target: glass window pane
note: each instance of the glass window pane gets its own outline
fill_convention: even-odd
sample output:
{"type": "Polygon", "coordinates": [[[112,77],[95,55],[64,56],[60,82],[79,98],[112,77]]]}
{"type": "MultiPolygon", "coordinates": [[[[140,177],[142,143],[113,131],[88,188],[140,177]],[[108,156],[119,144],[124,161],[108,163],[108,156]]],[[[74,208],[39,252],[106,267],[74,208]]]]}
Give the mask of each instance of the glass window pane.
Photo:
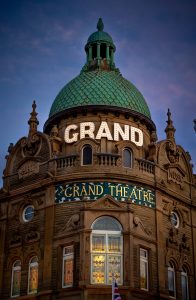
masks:
{"type": "Polygon", "coordinates": [[[132,152],[128,149],[124,149],[123,152],[123,165],[124,167],[128,167],[131,168],[132,166],[132,152]]]}
{"type": "Polygon", "coordinates": [[[121,240],[120,236],[108,236],[108,251],[111,252],[121,252],[121,240]]]}
{"type": "Polygon", "coordinates": [[[148,288],[148,266],[146,261],[140,260],[140,288],[143,289],[147,290],[148,288]]]}
{"type": "Polygon", "coordinates": [[[121,227],[119,223],[114,219],[109,217],[102,217],[104,218],[97,219],[95,223],[93,225],[93,227],[92,225],[93,230],[104,230],[117,231],[121,231],[121,227]]]}
{"type": "Polygon", "coordinates": [[[83,165],[91,165],[92,163],[92,150],[91,146],[87,145],[88,146],[84,146],[83,149],[83,165]]]}
{"type": "Polygon", "coordinates": [[[182,273],[181,275],[181,279],[182,295],[182,300],[187,300],[189,299],[188,288],[188,278],[186,274],[187,273],[182,273]]]}
{"type": "Polygon", "coordinates": [[[169,267],[168,270],[168,285],[169,295],[173,297],[175,296],[175,272],[173,268],[169,267]]]}
{"type": "Polygon", "coordinates": [[[175,212],[171,212],[171,219],[170,217],[172,225],[176,228],[180,227],[179,226],[179,218],[177,213],[175,212]]]}
{"type": "Polygon", "coordinates": [[[106,248],[105,250],[105,236],[103,235],[93,235],[92,238],[92,251],[95,252],[105,252],[106,248]]]}
{"type": "Polygon", "coordinates": [[[24,209],[23,214],[23,220],[26,222],[28,222],[32,220],[34,216],[34,207],[32,206],[28,206],[24,209]]]}
{"type": "Polygon", "coordinates": [[[29,278],[29,293],[37,293],[38,285],[38,263],[32,263],[31,265],[30,263],[29,278]]]}
{"type": "Polygon", "coordinates": [[[12,288],[12,296],[18,296],[20,295],[20,291],[21,277],[21,270],[18,266],[17,269],[13,270],[12,288]]]}
{"type": "Polygon", "coordinates": [[[105,255],[92,255],[92,283],[95,284],[105,284],[105,255]]]}
{"type": "Polygon", "coordinates": [[[148,251],[144,249],[140,249],[140,257],[146,258],[147,259],[148,252],[146,252],[148,251]]]}
{"type": "Polygon", "coordinates": [[[67,259],[64,259],[64,267],[63,282],[63,286],[73,286],[73,257],[71,257],[67,259]]]}
{"type": "Polygon", "coordinates": [[[68,246],[64,248],[64,255],[71,254],[75,253],[74,252],[74,248],[72,244],[71,246],[68,246]]]}
{"type": "Polygon", "coordinates": [[[122,275],[121,271],[122,265],[122,257],[120,256],[113,255],[109,255],[108,260],[108,284],[112,284],[112,274],[116,280],[117,284],[122,284],[122,275]]]}

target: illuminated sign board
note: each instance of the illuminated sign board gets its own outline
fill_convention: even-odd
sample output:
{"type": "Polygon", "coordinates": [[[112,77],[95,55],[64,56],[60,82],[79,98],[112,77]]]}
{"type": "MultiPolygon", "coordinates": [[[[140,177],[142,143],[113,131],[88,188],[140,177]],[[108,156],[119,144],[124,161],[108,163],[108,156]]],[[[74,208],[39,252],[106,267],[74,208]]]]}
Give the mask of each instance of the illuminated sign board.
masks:
{"type": "Polygon", "coordinates": [[[93,122],[84,122],[77,125],[76,124],[68,125],[65,129],[64,135],[64,139],[66,143],[71,143],[76,142],[79,140],[77,139],[82,139],[87,137],[98,140],[105,138],[110,141],[115,141],[124,140],[131,141],[137,145],[138,146],[143,146],[143,132],[138,128],[132,126],[126,125],[121,125],[118,123],[113,123],[113,128],[112,133],[106,121],[102,121],[97,131],[95,133],[95,123],[93,122]]]}
{"type": "Polygon", "coordinates": [[[109,182],[82,182],[80,183],[74,183],[62,185],[57,185],[55,193],[55,202],[60,203],[72,201],[79,201],[84,199],[87,200],[96,200],[106,195],[112,196],[115,200],[120,201],[130,201],[135,204],[147,206],[153,208],[156,206],[155,199],[155,192],[149,189],[139,186],[129,184],[109,182]]]}

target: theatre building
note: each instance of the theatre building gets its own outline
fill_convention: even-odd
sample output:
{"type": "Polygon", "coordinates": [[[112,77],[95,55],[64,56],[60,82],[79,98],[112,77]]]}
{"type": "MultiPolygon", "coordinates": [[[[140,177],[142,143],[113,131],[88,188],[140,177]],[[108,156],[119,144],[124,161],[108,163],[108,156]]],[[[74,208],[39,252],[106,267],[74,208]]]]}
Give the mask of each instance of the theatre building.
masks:
{"type": "Polygon", "coordinates": [[[61,300],[112,300],[112,277],[116,280],[122,300],[149,299],[173,299],[196,300],[196,212],[195,179],[190,161],[192,157],[175,141],[175,129],[170,111],[166,112],[166,124],[162,124],[165,131],[165,140],[157,140],[156,130],[146,101],[136,87],[122,76],[115,64],[114,56],[116,48],[110,35],[104,31],[103,21],[99,19],[96,32],[90,35],[85,46],[86,62],[79,75],[64,86],[55,99],[50,110],[49,117],[44,126],[43,132],[38,130],[37,108],[34,101],[28,122],[27,136],[20,138],[15,145],[10,144],[6,158],[6,165],[3,175],[3,186],[0,192],[0,299],[4,300],[14,298],[18,299],[61,300]]]}

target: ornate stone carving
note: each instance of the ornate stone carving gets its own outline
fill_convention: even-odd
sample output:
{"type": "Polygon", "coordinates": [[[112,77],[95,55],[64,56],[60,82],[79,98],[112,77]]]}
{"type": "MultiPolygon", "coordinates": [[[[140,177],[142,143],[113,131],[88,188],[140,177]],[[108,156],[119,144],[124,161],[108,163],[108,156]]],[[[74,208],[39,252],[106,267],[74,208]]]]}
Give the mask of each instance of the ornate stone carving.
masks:
{"type": "Polygon", "coordinates": [[[175,183],[181,186],[179,187],[182,189],[183,189],[184,183],[185,172],[184,171],[179,164],[175,164],[169,165],[171,164],[166,164],[165,167],[167,169],[167,173],[168,177],[167,179],[168,183],[174,182],[175,183]]]}
{"type": "Polygon", "coordinates": [[[41,141],[40,137],[36,134],[32,135],[34,136],[29,136],[28,138],[24,138],[21,142],[22,152],[23,150],[23,156],[27,157],[32,156],[33,156],[37,155],[40,150],[41,146],[41,141]]]}
{"type": "Polygon", "coordinates": [[[13,232],[10,239],[10,247],[17,246],[21,244],[22,242],[22,237],[19,232],[18,230],[17,230],[13,232]]]}
{"type": "Polygon", "coordinates": [[[27,234],[25,235],[25,239],[24,239],[26,243],[29,243],[39,240],[40,236],[39,232],[34,229],[36,228],[31,228],[27,234]]]}
{"type": "Polygon", "coordinates": [[[39,172],[39,163],[34,161],[29,161],[25,162],[18,170],[18,173],[19,179],[23,179],[34,174],[40,173],[39,172]]]}
{"type": "Polygon", "coordinates": [[[152,228],[148,227],[150,228],[145,227],[143,223],[139,217],[138,216],[134,216],[133,221],[133,222],[136,228],[139,224],[140,226],[140,228],[148,235],[152,235],[152,228]]]}
{"type": "Polygon", "coordinates": [[[167,141],[166,146],[166,150],[167,156],[171,164],[172,163],[178,163],[179,161],[180,155],[181,155],[180,151],[178,147],[175,143],[171,141],[167,141]]]}
{"type": "Polygon", "coordinates": [[[173,228],[170,228],[168,237],[166,241],[166,243],[169,248],[169,246],[176,247],[177,249],[178,245],[178,229],[171,227],[173,228]]]}
{"type": "Polygon", "coordinates": [[[60,233],[64,232],[64,231],[77,229],[80,225],[80,216],[79,214],[76,214],[72,215],[68,221],[69,222],[66,222],[64,226],[60,231],[60,233]]]}
{"type": "Polygon", "coordinates": [[[183,233],[181,240],[181,242],[179,246],[180,251],[190,251],[190,247],[188,241],[188,237],[184,234],[183,233]]]}
{"type": "Polygon", "coordinates": [[[172,181],[177,184],[180,185],[181,189],[183,188],[184,182],[184,177],[182,173],[176,168],[172,168],[172,167],[168,169],[168,182],[171,182],[172,181]]]}

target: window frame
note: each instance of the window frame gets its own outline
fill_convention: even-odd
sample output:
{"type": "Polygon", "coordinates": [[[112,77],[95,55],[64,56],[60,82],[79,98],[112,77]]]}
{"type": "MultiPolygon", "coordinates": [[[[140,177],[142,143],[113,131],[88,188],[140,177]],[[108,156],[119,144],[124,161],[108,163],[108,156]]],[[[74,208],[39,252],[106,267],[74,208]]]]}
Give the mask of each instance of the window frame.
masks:
{"type": "Polygon", "coordinates": [[[33,205],[28,205],[26,206],[25,206],[22,212],[22,218],[23,222],[27,223],[31,221],[32,221],[32,220],[34,217],[35,213],[35,209],[33,205]],[[33,208],[33,214],[31,218],[32,219],[27,219],[25,216],[26,210],[29,208],[33,208]]]}
{"type": "Polygon", "coordinates": [[[81,165],[84,166],[92,166],[93,164],[93,149],[91,145],[90,144],[87,144],[83,145],[81,153],[81,165]],[[91,163],[87,164],[84,164],[84,149],[87,148],[88,146],[91,150],[91,163]]]}
{"type": "MultiPolygon", "coordinates": [[[[13,286],[14,272],[19,270],[20,272],[20,281],[21,279],[21,261],[19,260],[15,260],[13,264],[12,265],[11,283],[11,298],[19,297],[20,296],[20,292],[19,290],[19,294],[15,295],[13,295],[13,286]],[[16,266],[14,266],[18,261],[20,265],[16,266]]],[[[21,280],[20,282],[20,289],[21,287],[21,280]]]]}
{"type": "Polygon", "coordinates": [[[167,273],[168,285],[168,289],[169,295],[170,297],[175,299],[176,297],[176,271],[175,266],[173,262],[174,261],[170,261],[168,266],[167,269],[167,273]],[[170,295],[170,291],[173,292],[170,290],[169,289],[169,272],[172,272],[173,274],[173,280],[174,292],[173,290],[174,294],[175,295],[170,295]]]}
{"type": "Polygon", "coordinates": [[[122,151],[122,164],[124,168],[127,168],[132,169],[133,167],[133,153],[132,149],[128,147],[124,147],[122,151]],[[125,165],[124,154],[125,150],[126,151],[130,154],[130,162],[131,162],[130,166],[125,165]]]}
{"type": "Polygon", "coordinates": [[[90,241],[91,262],[91,272],[90,281],[92,285],[112,285],[112,281],[109,276],[110,270],[110,266],[109,259],[112,255],[113,256],[117,257],[120,261],[120,279],[118,280],[117,281],[119,285],[123,285],[123,240],[122,229],[121,225],[115,218],[107,216],[105,216],[96,219],[91,226],[92,230],[90,241]],[[104,264],[105,264],[104,269],[104,283],[94,283],[93,280],[93,267],[94,269],[93,262],[93,257],[96,255],[101,255],[105,257],[104,264]],[[93,227],[97,221],[101,218],[108,218],[108,217],[113,219],[119,225],[119,229],[121,228],[121,230],[105,230],[106,229],[101,230],[93,229],[93,227]],[[104,247],[105,251],[94,251],[93,248],[93,237],[96,236],[104,236],[104,240],[105,242],[104,247]],[[119,252],[113,251],[109,251],[109,237],[111,236],[120,237],[120,250],[119,252]]]}
{"type": "Polygon", "coordinates": [[[140,280],[140,289],[145,291],[149,291],[149,250],[141,246],[139,249],[140,262],[139,266],[140,266],[139,270],[140,280]],[[146,279],[147,285],[147,287],[145,288],[141,287],[141,266],[143,262],[144,264],[147,277],[146,279]],[[148,255],[145,257],[141,255],[141,250],[142,250],[148,255]]]}
{"type": "Polygon", "coordinates": [[[74,245],[72,244],[73,245],[68,245],[63,247],[62,260],[62,281],[61,286],[62,288],[66,288],[73,287],[74,285],[74,245]],[[73,268],[72,272],[73,272],[72,284],[68,285],[64,285],[64,272],[65,268],[64,261],[69,260],[71,258],[73,262],[73,268]],[[65,249],[69,249],[69,248],[71,249],[72,247],[72,252],[68,253],[65,254],[65,249]]]}
{"type": "Polygon", "coordinates": [[[170,220],[173,227],[177,229],[178,227],[179,229],[180,223],[180,219],[178,213],[175,211],[171,211],[170,216],[170,220]],[[176,221],[176,224],[173,223],[172,220],[176,221]],[[172,216],[175,216],[175,218],[172,218],[172,216]]]}
{"type": "MultiPolygon", "coordinates": [[[[182,268],[181,275],[181,291],[183,291],[182,285],[182,277],[185,277],[186,279],[186,292],[187,298],[185,299],[181,298],[183,299],[181,300],[189,300],[190,296],[189,298],[189,282],[188,273],[186,269],[184,268],[182,268]]],[[[183,297],[183,292],[182,293],[182,297],[183,297]]]]}
{"type": "Polygon", "coordinates": [[[29,295],[33,294],[37,294],[38,290],[39,282],[39,261],[37,256],[33,256],[29,261],[28,277],[28,285],[27,294],[29,295]],[[30,292],[29,287],[30,289],[30,271],[32,267],[35,267],[33,266],[37,266],[38,277],[37,290],[35,291],[30,292]],[[34,259],[36,258],[37,261],[33,262],[31,261],[34,259]]]}

